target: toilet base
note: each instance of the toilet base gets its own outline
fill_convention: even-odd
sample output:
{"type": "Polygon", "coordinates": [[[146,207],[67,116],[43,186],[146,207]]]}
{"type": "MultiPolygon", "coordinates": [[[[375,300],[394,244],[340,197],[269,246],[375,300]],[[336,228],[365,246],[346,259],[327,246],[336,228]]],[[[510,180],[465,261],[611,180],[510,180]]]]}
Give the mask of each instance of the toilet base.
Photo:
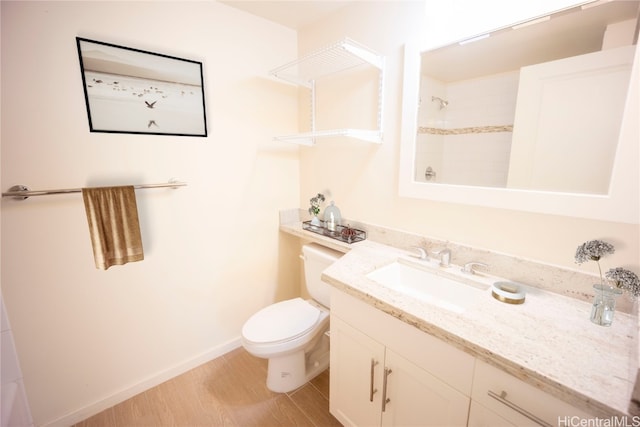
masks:
{"type": "Polygon", "coordinates": [[[267,387],[272,391],[279,393],[286,393],[300,387],[328,368],[329,364],[329,338],[323,334],[318,345],[311,352],[307,353],[302,349],[297,352],[279,357],[268,358],[267,387]]]}

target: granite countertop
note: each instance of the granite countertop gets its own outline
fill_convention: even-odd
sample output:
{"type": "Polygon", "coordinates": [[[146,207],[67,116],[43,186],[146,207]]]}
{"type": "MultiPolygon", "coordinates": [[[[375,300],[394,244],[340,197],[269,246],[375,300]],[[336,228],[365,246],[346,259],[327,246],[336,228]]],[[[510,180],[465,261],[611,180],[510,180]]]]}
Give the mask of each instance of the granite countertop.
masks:
{"type": "Polygon", "coordinates": [[[629,416],[628,408],[635,381],[633,351],[637,326],[634,316],[617,312],[612,327],[597,326],[589,321],[591,304],[572,298],[532,287],[526,287],[527,294],[524,304],[512,305],[499,302],[491,296],[491,289],[486,289],[486,299],[458,313],[438,307],[405,295],[379,284],[365,276],[372,271],[401,258],[414,263],[423,262],[409,256],[406,251],[367,240],[350,245],[303,230],[300,222],[280,225],[282,231],[310,240],[317,241],[347,253],[323,272],[323,280],[335,287],[391,315],[504,370],[520,379],[598,417],[629,416]]]}

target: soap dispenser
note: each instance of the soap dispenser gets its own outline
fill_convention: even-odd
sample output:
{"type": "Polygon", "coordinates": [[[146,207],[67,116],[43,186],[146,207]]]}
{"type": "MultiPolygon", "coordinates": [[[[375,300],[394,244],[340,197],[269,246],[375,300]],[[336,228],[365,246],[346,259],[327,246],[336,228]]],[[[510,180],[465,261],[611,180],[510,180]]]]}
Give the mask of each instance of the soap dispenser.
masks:
{"type": "Polygon", "coordinates": [[[329,206],[325,208],[324,215],[324,219],[327,229],[332,232],[336,231],[336,226],[341,224],[341,217],[340,210],[335,206],[334,201],[331,201],[329,206]]]}

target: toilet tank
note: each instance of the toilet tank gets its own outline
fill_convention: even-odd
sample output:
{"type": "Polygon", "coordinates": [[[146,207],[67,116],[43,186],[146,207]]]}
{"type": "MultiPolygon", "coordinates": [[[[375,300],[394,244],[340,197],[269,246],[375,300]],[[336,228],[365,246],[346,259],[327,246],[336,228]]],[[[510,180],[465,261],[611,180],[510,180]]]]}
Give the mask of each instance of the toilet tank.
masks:
{"type": "Polygon", "coordinates": [[[328,308],[330,305],[330,285],[321,280],[321,272],[342,256],[342,252],[336,251],[314,243],[310,243],[302,246],[302,252],[304,263],[304,267],[306,287],[309,294],[314,300],[328,308]]]}

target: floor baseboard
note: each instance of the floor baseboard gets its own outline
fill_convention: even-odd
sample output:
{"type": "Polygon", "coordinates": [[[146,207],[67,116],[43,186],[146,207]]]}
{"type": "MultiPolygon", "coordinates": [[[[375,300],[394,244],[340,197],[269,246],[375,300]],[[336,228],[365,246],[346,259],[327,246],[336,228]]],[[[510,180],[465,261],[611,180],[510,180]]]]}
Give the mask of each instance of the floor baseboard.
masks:
{"type": "Polygon", "coordinates": [[[102,399],[72,412],[55,420],[43,424],[43,427],[64,427],[72,425],[143,392],[192,369],[236,349],[241,346],[241,338],[237,337],[183,362],[168,368],[130,387],[116,392],[104,399],[102,399]]]}

